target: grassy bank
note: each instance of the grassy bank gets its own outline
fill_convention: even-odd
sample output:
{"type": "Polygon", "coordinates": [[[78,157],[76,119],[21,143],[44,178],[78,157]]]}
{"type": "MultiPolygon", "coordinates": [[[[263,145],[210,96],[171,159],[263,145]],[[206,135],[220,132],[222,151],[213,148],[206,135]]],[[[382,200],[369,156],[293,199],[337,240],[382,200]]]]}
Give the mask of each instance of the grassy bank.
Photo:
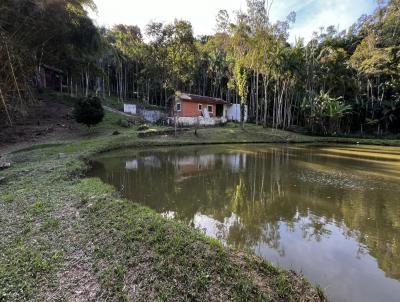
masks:
{"type": "Polygon", "coordinates": [[[197,231],[172,220],[168,220],[148,209],[120,198],[114,189],[98,180],[84,178],[88,159],[97,153],[126,146],[176,145],[195,144],[263,142],[319,142],[327,140],[248,125],[244,132],[235,125],[212,129],[200,129],[196,136],[193,131],[184,132],[177,137],[163,136],[139,139],[135,128],[124,129],[118,126],[119,116],[107,112],[106,118],[96,131],[67,144],[46,145],[36,146],[11,154],[12,167],[1,172],[0,194],[0,301],[88,301],[121,301],[125,300],[144,301],[183,301],[187,300],[206,301],[264,301],[323,301],[322,293],[308,284],[302,277],[290,272],[280,270],[254,256],[224,247],[217,241],[206,237],[197,231]],[[111,135],[117,130],[120,135],[111,135]]]}

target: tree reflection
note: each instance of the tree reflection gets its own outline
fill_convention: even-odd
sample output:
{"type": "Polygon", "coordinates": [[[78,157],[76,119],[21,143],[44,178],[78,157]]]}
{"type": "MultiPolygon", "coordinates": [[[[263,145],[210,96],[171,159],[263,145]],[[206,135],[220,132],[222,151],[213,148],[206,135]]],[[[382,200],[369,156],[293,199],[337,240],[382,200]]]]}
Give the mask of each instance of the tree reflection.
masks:
{"type": "MultiPolygon", "coordinates": [[[[173,212],[176,218],[193,225],[196,215],[201,214],[213,219],[218,237],[229,244],[242,248],[252,247],[262,243],[276,250],[281,256],[285,255],[285,249],[282,243],[282,230],[293,232],[299,228],[304,240],[319,242],[331,236],[330,225],[334,225],[342,231],[344,236],[356,239],[359,243],[358,256],[368,253],[377,259],[379,266],[391,277],[400,279],[400,205],[398,196],[400,192],[399,179],[383,182],[375,176],[357,173],[363,169],[383,173],[385,167],[389,167],[392,163],[387,160],[383,163],[378,161],[359,161],[346,151],[343,158],[338,155],[328,157],[319,149],[311,150],[295,147],[257,147],[239,147],[187,148],[162,151],[142,151],[129,157],[119,156],[104,159],[97,163],[93,172],[104,180],[114,185],[127,197],[134,201],[145,204],[162,213],[173,212]]],[[[392,160],[400,161],[400,156],[392,160]]]]}

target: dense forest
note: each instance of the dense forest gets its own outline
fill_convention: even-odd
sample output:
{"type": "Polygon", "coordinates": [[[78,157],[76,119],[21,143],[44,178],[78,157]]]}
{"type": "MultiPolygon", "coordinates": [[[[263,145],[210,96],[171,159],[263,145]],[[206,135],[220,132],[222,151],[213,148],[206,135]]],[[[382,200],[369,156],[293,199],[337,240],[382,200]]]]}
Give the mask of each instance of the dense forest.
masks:
{"type": "Polygon", "coordinates": [[[87,11],[96,9],[93,0],[1,0],[0,7],[0,113],[12,125],[15,114],[23,114],[35,99],[40,69],[44,66],[51,66],[63,72],[62,81],[57,89],[74,96],[93,94],[117,97],[120,101],[134,99],[149,104],[165,107],[176,90],[221,98],[248,106],[249,118],[254,123],[276,128],[287,129],[300,127],[322,135],[367,134],[383,135],[400,132],[400,0],[381,1],[373,14],[363,16],[347,30],[339,31],[333,26],[318,29],[307,44],[301,38],[289,44],[289,29],[295,25],[296,14],[292,13],[283,21],[271,22],[269,15],[274,3],[264,0],[247,0],[247,9],[230,15],[226,10],[221,10],[216,17],[215,35],[195,37],[190,21],[176,20],[172,24],[149,23],[142,34],[140,27],[120,24],[110,28],[97,28],[88,16],[87,11]]]}

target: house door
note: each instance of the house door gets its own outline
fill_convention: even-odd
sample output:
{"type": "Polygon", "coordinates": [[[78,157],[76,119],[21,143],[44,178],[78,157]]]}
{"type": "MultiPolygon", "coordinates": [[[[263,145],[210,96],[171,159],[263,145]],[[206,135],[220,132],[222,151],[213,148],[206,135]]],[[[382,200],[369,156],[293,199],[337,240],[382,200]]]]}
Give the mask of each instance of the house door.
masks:
{"type": "Polygon", "coordinates": [[[223,117],[223,111],[224,105],[222,104],[216,104],[216,117],[223,117]]]}

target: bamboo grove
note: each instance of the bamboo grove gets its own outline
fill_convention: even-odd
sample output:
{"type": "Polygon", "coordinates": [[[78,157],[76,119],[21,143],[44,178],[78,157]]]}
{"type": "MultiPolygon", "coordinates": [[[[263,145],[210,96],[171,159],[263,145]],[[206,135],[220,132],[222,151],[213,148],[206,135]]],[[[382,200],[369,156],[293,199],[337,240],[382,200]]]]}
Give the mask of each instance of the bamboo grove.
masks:
{"type": "Polygon", "coordinates": [[[373,14],[363,16],[347,30],[339,31],[333,26],[318,29],[307,43],[301,38],[289,44],[289,29],[296,26],[296,14],[291,12],[284,21],[270,22],[269,13],[273,6],[272,0],[247,0],[247,10],[230,14],[224,9],[216,17],[215,35],[195,37],[190,21],[178,20],[170,24],[151,22],[142,32],[137,26],[117,25],[111,28],[97,28],[85,12],[96,7],[91,0],[3,0],[0,5],[0,109],[5,119],[12,123],[13,115],[23,113],[35,99],[35,87],[38,70],[43,63],[63,70],[63,78],[60,89],[72,95],[86,95],[93,93],[106,97],[115,97],[121,101],[133,99],[149,104],[166,107],[171,96],[177,91],[182,91],[221,98],[248,106],[249,117],[252,122],[266,126],[285,129],[299,128],[322,135],[369,134],[381,135],[399,133],[400,126],[400,0],[381,1],[373,14]]]}

